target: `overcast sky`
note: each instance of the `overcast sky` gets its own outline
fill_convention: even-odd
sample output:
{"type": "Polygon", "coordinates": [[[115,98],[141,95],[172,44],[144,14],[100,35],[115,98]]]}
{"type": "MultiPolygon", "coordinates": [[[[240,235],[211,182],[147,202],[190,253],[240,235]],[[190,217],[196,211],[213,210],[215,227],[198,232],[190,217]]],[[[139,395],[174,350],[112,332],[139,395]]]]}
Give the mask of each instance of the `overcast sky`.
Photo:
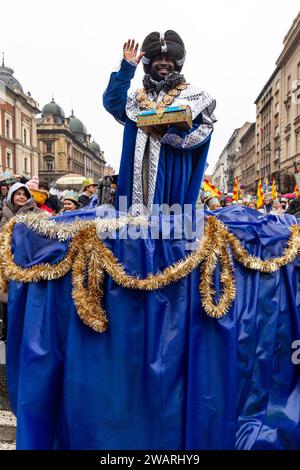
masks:
{"type": "MultiPolygon", "coordinates": [[[[141,43],[145,36],[152,31],[176,30],[182,37],[186,46],[187,54],[183,72],[189,82],[209,92],[217,101],[216,115],[218,119],[209,155],[209,173],[234,129],[243,125],[245,121],[255,121],[255,110],[254,101],[275,68],[275,62],[281,52],[283,39],[299,10],[299,0],[247,0],[210,0],[204,2],[200,0],[181,1],[157,0],[144,2],[139,0],[115,1],[87,0],[53,0],[46,2],[35,0],[16,0],[9,2],[1,2],[0,50],[5,52],[5,62],[15,70],[15,76],[21,83],[25,92],[29,90],[41,107],[53,98],[64,109],[66,116],[70,115],[72,108],[104,151],[106,160],[118,171],[122,141],[122,127],[102,107],[102,94],[107,84],[111,71],[116,70],[120,62],[123,44],[128,38],[135,38],[141,43]]],[[[132,84],[134,88],[140,87],[143,74],[141,63],[132,84]]]]}

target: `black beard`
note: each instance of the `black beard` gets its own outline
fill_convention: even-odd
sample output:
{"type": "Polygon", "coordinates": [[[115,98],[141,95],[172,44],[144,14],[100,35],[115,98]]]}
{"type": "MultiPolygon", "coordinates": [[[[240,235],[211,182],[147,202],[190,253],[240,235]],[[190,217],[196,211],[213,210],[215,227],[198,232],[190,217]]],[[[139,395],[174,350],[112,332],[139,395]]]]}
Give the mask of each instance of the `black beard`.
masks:
{"type": "Polygon", "coordinates": [[[169,75],[160,81],[157,81],[153,79],[150,75],[151,74],[146,74],[143,79],[143,85],[147,93],[148,92],[154,92],[158,94],[161,91],[167,92],[173,88],[177,85],[185,82],[185,79],[183,75],[178,72],[171,72],[169,75]]]}

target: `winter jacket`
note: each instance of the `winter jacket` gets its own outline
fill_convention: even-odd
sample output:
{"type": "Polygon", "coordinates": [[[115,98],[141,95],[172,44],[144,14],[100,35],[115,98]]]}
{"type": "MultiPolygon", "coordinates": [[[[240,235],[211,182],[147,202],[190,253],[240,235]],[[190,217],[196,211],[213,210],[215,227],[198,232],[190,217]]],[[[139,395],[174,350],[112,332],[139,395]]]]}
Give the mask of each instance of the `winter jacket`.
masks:
{"type": "Polygon", "coordinates": [[[0,224],[0,231],[4,225],[13,217],[17,214],[25,213],[30,212],[40,212],[34,200],[31,195],[30,191],[28,189],[24,184],[20,183],[15,183],[10,189],[3,207],[2,216],[0,224]],[[27,201],[25,205],[21,207],[16,207],[12,202],[12,197],[15,191],[21,188],[25,188],[24,189],[30,197],[27,201]]]}

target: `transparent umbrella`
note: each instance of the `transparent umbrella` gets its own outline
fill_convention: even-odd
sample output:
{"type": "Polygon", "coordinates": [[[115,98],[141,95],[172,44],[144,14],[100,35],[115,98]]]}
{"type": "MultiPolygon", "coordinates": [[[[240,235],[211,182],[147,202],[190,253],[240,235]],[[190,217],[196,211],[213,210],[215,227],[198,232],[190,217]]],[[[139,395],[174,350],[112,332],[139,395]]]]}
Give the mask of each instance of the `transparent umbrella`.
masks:
{"type": "Polygon", "coordinates": [[[61,190],[66,189],[71,189],[78,190],[82,188],[82,186],[83,182],[86,177],[82,175],[74,174],[66,174],[58,179],[55,183],[56,187],[61,190]]]}

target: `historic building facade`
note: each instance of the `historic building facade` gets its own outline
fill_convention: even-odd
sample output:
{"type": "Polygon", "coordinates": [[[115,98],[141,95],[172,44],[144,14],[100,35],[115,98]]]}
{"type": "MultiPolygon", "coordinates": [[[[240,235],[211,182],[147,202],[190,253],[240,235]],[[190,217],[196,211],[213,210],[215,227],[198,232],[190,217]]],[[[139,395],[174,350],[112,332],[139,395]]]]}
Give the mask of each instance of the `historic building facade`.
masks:
{"type": "Polygon", "coordinates": [[[267,178],[271,182],[273,175],[279,182],[281,169],[280,167],[281,145],[280,133],[281,123],[281,115],[282,111],[281,106],[281,70],[277,67],[267,82],[255,101],[256,107],[256,162],[255,181],[257,185],[259,179],[267,178]]]}
{"type": "Polygon", "coordinates": [[[280,118],[280,157],[279,161],[280,165],[281,181],[281,185],[287,186],[289,183],[289,188],[284,187],[283,190],[291,190],[295,182],[294,175],[300,164],[300,13],[299,13],[284,39],[284,47],[276,63],[281,72],[280,97],[280,107],[281,111],[280,118]]]}
{"type": "Polygon", "coordinates": [[[255,102],[256,106],[256,180],[266,177],[270,180],[275,177],[279,191],[283,193],[292,191],[295,184],[294,175],[300,163],[300,12],[285,37],[283,43],[283,49],[276,63],[276,68],[255,102]]]}
{"type": "Polygon", "coordinates": [[[40,112],[35,101],[31,96],[29,92],[25,94],[21,85],[14,76],[14,70],[4,65],[4,59],[2,59],[2,65],[0,68],[0,172],[9,171],[14,174],[24,175],[28,178],[38,173],[38,154],[36,130],[36,114],[40,112]]]}
{"type": "Polygon", "coordinates": [[[251,123],[248,127],[244,134],[240,137],[240,151],[241,183],[244,187],[245,194],[250,193],[255,193],[256,189],[255,182],[253,176],[255,173],[256,156],[255,149],[255,130],[256,128],[255,123],[251,123]]]}
{"type": "Polygon", "coordinates": [[[258,180],[267,178],[270,184],[274,176],[280,193],[292,192],[295,184],[294,174],[300,166],[300,12],[285,37],[283,43],[283,49],[276,63],[276,68],[263,88],[255,101],[256,109],[256,117],[255,130],[252,124],[241,137],[239,129],[235,130],[225,148],[221,154],[215,168],[217,180],[221,178],[222,169],[221,160],[225,168],[224,155],[227,159],[226,170],[228,180],[227,185],[230,192],[233,184],[234,176],[240,176],[240,184],[244,184],[246,192],[256,193],[258,180]]]}
{"type": "Polygon", "coordinates": [[[243,173],[244,163],[243,159],[244,155],[242,148],[241,140],[248,131],[252,123],[246,122],[241,128],[235,129],[222,152],[214,169],[213,176],[213,181],[223,193],[233,192],[235,176],[239,178],[239,182],[244,185],[243,178],[243,173]]]}
{"type": "Polygon", "coordinates": [[[116,170],[110,165],[106,165],[104,169],[104,176],[112,176],[116,174],[116,170]]]}
{"type": "Polygon", "coordinates": [[[37,123],[37,133],[39,153],[39,174],[40,178],[49,182],[50,184],[55,182],[59,177],[69,173],[73,173],[93,178],[96,183],[105,173],[105,166],[104,153],[97,142],[91,140],[91,136],[82,122],[74,115],[73,110],[70,116],[66,118],[63,109],[53,100],[42,108],[42,116],[37,123]]]}
{"type": "Polygon", "coordinates": [[[228,156],[228,149],[227,145],[226,145],[221,154],[214,168],[212,178],[214,184],[218,187],[221,192],[225,194],[229,192],[228,185],[228,165],[229,161],[228,156]]]}

